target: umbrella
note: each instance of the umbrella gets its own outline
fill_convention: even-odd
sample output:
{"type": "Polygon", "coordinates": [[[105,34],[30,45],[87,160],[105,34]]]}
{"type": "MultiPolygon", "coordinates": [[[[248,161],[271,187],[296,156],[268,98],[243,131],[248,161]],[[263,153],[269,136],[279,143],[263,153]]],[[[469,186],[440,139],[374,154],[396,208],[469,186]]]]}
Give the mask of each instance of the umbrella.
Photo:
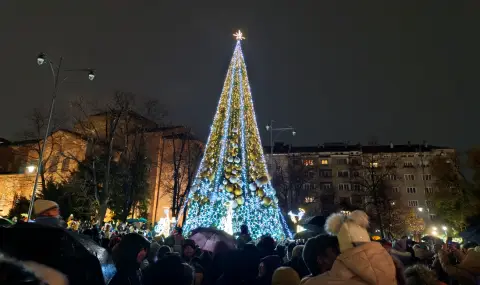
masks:
{"type": "Polygon", "coordinates": [[[198,228],[193,231],[189,238],[193,240],[200,249],[213,252],[215,246],[218,242],[222,241],[226,243],[230,248],[234,248],[236,243],[234,238],[230,235],[223,231],[217,229],[211,228],[198,228]]]}
{"type": "Polygon", "coordinates": [[[0,227],[8,227],[14,224],[13,222],[8,219],[4,218],[0,218],[0,227]]]}
{"type": "Polygon", "coordinates": [[[104,284],[102,272],[99,260],[90,251],[87,247],[83,244],[73,235],[62,228],[45,226],[33,223],[19,223],[9,228],[0,228],[0,249],[6,254],[21,260],[31,260],[48,266],[60,271],[68,276],[70,285],[90,284],[94,285],[99,284],[104,284]]]}
{"type": "Polygon", "coordinates": [[[311,231],[317,234],[321,234],[325,233],[324,227],[325,223],[325,217],[323,216],[313,216],[302,221],[301,226],[307,230],[311,231]]]}

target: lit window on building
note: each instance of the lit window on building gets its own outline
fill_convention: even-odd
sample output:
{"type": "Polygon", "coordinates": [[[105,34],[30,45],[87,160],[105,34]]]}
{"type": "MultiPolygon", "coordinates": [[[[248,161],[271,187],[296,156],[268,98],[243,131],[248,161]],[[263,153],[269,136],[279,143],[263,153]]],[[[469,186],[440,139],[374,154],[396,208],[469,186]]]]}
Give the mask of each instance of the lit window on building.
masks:
{"type": "Polygon", "coordinates": [[[379,166],[378,162],[372,162],[368,164],[370,165],[368,166],[375,168],[377,168],[379,166]]]}
{"type": "Polygon", "coordinates": [[[306,160],[308,159],[304,160],[303,161],[304,166],[312,166],[314,165],[314,161],[310,159],[306,160]]]}
{"type": "Polygon", "coordinates": [[[322,165],[328,165],[328,160],[326,159],[322,159],[321,162],[322,165]]]}
{"type": "Polygon", "coordinates": [[[314,197],[307,196],[306,198],[305,196],[305,203],[313,203],[315,201],[314,197]]]}

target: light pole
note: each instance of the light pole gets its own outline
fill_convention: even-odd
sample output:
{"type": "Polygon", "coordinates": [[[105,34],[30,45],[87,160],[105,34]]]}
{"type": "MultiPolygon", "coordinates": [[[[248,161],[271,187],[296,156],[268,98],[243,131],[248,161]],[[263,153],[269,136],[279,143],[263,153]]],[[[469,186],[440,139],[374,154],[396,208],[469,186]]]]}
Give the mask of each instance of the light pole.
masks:
{"type": "Polygon", "coordinates": [[[50,127],[54,109],[56,98],[60,84],[64,82],[68,77],[61,77],[61,72],[88,72],[88,78],[91,82],[95,77],[95,71],[92,69],[62,69],[63,57],[60,57],[58,65],[54,63],[46,53],[40,53],[37,57],[37,64],[42,65],[46,62],[48,62],[52,73],[53,79],[53,85],[54,89],[53,91],[51,103],[49,111],[49,115],[44,138],[40,152],[38,161],[37,170],[31,197],[28,214],[28,220],[30,220],[33,208],[39,176],[42,170],[43,158],[44,153],[47,141],[49,135],[50,127]]]}
{"type": "Polygon", "coordinates": [[[296,133],[295,129],[291,126],[284,127],[280,128],[274,128],[273,126],[274,120],[271,120],[269,125],[266,126],[266,130],[270,132],[270,154],[269,165],[271,172],[272,170],[273,155],[274,145],[274,141],[282,132],[287,131],[291,131],[293,137],[297,134],[296,133]],[[278,132],[274,138],[273,136],[273,132],[278,132]]]}

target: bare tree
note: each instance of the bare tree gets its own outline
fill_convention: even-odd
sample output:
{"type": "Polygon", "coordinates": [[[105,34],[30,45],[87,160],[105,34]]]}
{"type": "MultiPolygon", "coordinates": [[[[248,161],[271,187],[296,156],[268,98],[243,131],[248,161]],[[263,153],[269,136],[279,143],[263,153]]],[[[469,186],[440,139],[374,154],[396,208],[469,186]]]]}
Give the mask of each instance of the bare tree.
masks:
{"type": "Polygon", "coordinates": [[[366,210],[373,213],[376,223],[377,223],[382,237],[385,237],[385,224],[383,215],[391,210],[393,200],[392,195],[393,192],[389,180],[396,179],[396,163],[398,159],[395,155],[381,155],[380,153],[364,152],[360,161],[351,162],[351,172],[353,175],[353,182],[359,185],[363,192],[366,198],[365,207],[366,210]]]}
{"type": "MultiPolygon", "coordinates": [[[[24,147],[14,149],[14,155],[22,158],[25,163],[34,164],[37,166],[40,153],[42,149],[43,139],[46,131],[48,116],[44,111],[38,108],[34,108],[27,116],[28,124],[28,128],[23,131],[19,136],[23,140],[29,142],[29,143],[23,145],[24,147]]],[[[61,146],[61,136],[54,136],[50,135],[48,138],[47,144],[43,154],[42,163],[38,170],[40,177],[41,188],[45,190],[48,179],[45,174],[49,170],[56,173],[56,168],[52,166],[48,168],[46,167],[51,163],[56,164],[58,157],[56,157],[57,153],[55,150],[61,146]]],[[[64,121],[58,114],[53,117],[49,132],[52,134],[60,129],[60,122],[64,121]]]]}
{"type": "Polygon", "coordinates": [[[287,212],[298,209],[298,208],[306,203],[306,198],[312,199],[310,203],[316,202],[317,198],[317,191],[314,191],[316,185],[314,181],[312,181],[314,177],[309,175],[312,173],[316,173],[314,164],[310,165],[306,165],[302,159],[288,157],[288,161],[285,163],[276,162],[276,169],[273,174],[272,180],[272,184],[277,193],[277,197],[279,200],[279,206],[287,212]]]}
{"type": "Polygon", "coordinates": [[[163,137],[163,143],[171,145],[172,153],[162,156],[162,165],[167,164],[171,166],[172,179],[167,179],[163,181],[163,185],[167,191],[162,192],[162,196],[169,195],[171,198],[171,206],[172,216],[179,218],[181,214],[185,220],[187,208],[185,206],[182,213],[182,208],[188,195],[196,173],[202,154],[203,154],[201,144],[193,135],[189,129],[176,131],[171,134],[163,137]]]}
{"type": "MultiPolygon", "coordinates": [[[[136,113],[135,94],[123,92],[116,92],[110,102],[99,108],[87,103],[81,98],[71,104],[77,112],[74,116],[75,130],[84,136],[88,142],[85,161],[80,161],[72,155],[68,156],[77,161],[81,167],[84,187],[90,187],[98,207],[97,220],[102,223],[117,186],[123,180],[114,179],[119,177],[122,167],[130,167],[132,162],[140,162],[143,149],[144,134],[148,127],[155,127],[156,123],[136,113]],[[96,114],[92,115],[95,110],[96,114]]],[[[132,177],[136,170],[125,173],[123,183],[119,188],[123,190],[122,194],[126,194],[127,200],[123,208],[127,213],[134,203],[135,190],[139,181],[132,177]]],[[[148,102],[149,112],[153,113],[154,104],[148,102]]]]}

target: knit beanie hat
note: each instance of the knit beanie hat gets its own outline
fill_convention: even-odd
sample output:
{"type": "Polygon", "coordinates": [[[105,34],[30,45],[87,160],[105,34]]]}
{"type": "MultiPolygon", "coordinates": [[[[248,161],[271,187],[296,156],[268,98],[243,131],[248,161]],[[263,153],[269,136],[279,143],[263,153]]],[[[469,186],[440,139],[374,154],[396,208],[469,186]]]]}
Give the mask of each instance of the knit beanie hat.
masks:
{"type": "Polygon", "coordinates": [[[296,285],[300,284],[300,278],[298,274],[293,268],[289,267],[280,267],[274,271],[272,278],[272,285],[296,285]]]}
{"type": "Polygon", "coordinates": [[[39,215],[45,212],[54,208],[59,208],[59,205],[55,202],[54,201],[38,199],[39,200],[35,200],[34,205],[34,211],[35,215],[39,215]]]}
{"type": "Polygon", "coordinates": [[[342,253],[349,249],[354,247],[353,243],[371,242],[369,235],[366,229],[368,227],[369,221],[368,215],[364,212],[359,210],[357,210],[348,215],[339,213],[333,214],[327,218],[325,226],[325,230],[332,235],[336,235],[338,239],[339,243],[340,250],[342,253]]]}

